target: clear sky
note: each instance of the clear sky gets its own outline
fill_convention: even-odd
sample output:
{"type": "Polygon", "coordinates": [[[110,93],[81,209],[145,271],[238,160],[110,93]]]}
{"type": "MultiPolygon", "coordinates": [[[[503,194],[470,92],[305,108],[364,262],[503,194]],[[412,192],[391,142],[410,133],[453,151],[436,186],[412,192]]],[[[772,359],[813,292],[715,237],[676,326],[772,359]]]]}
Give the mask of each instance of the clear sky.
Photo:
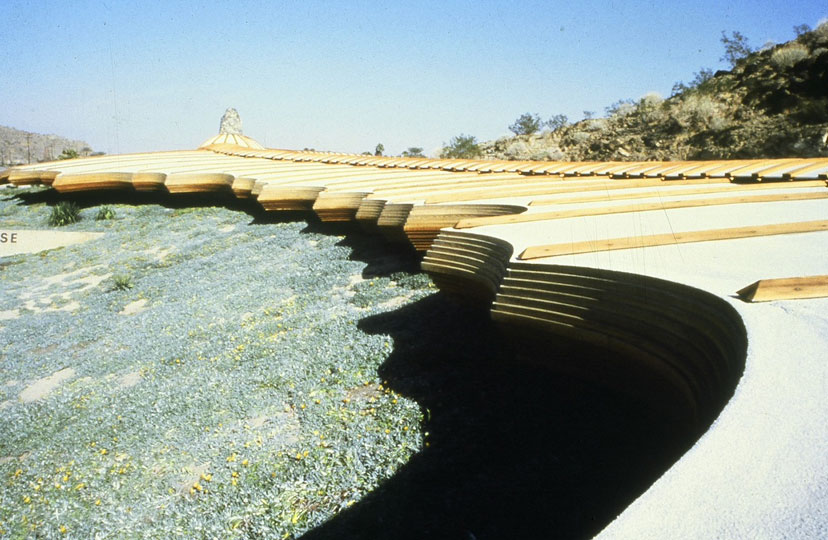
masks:
{"type": "Polygon", "coordinates": [[[602,115],[605,107],[623,98],[637,98],[654,90],[667,98],[675,81],[689,81],[700,68],[723,69],[721,31],[741,31],[754,46],[793,39],[795,24],[815,26],[828,15],[826,0],[578,1],[315,1],[280,2],[256,1],[33,1],[0,0],[0,125],[85,140],[96,150],[114,153],[194,148],[218,131],[219,119],[228,106],[238,109],[247,134],[268,147],[363,152],[383,142],[387,154],[397,154],[411,145],[432,152],[461,132],[487,141],[509,133],[508,126],[523,112],[539,113],[544,119],[560,112],[578,121],[586,110],[602,115]]]}

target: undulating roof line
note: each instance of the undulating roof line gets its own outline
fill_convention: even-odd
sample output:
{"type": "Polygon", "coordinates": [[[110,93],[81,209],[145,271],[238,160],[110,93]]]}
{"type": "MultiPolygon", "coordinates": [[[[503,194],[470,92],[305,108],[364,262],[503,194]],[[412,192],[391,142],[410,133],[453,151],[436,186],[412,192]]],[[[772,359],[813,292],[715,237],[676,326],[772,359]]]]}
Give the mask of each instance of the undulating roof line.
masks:
{"type": "Polygon", "coordinates": [[[615,352],[614,360],[585,365],[553,366],[590,378],[671,413],[677,421],[706,434],[695,447],[603,533],[607,537],[750,537],[754,531],[777,529],[784,520],[796,520],[806,533],[825,524],[811,509],[828,507],[824,478],[827,452],[813,452],[814,441],[828,441],[826,389],[810,384],[813,377],[828,378],[828,291],[824,283],[828,270],[828,158],[642,162],[531,162],[385,157],[322,152],[266,149],[244,135],[223,133],[193,151],[93,157],[16,167],[0,174],[0,182],[48,184],[61,194],[116,192],[129,196],[190,194],[247,200],[270,212],[303,210],[326,222],[352,222],[390,242],[405,243],[424,253],[422,267],[443,291],[489,310],[494,321],[531,351],[535,361],[545,362],[545,350],[561,339],[585,341],[615,352]],[[750,449],[739,444],[740,428],[750,424],[750,449]],[[765,418],[756,415],[757,402],[775,413],[765,418]],[[804,351],[794,360],[784,356],[790,351],[804,351]]]}

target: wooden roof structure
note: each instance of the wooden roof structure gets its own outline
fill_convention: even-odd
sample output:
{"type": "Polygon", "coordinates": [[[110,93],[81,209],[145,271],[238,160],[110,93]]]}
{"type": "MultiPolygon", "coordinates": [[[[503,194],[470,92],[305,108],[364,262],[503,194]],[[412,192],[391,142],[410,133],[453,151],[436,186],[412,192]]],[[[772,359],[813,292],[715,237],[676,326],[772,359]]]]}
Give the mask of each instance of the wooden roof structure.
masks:
{"type": "Polygon", "coordinates": [[[828,299],[828,158],[639,162],[548,162],[410,158],[267,149],[248,137],[222,134],[195,150],[91,157],[17,167],[0,174],[0,182],[49,184],[60,193],[105,192],[214,195],[256,201],[268,212],[307,211],[325,222],[354,222],[389,241],[409,243],[424,254],[422,267],[442,290],[490,310],[492,318],[517,339],[531,338],[552,348],[559,337],[587,342],[619,352],[617,365],[569,366],[571,370],[673,412],[677,421],[710,429],[689,453],[601,534],[611,537],[743,537],[788,519],[825,519],[811,515],[814,497],[827,509],[828,431],[828,299]],[[652,524],[651,515],[678,514],[681,524],[652,524]],[[714,500],[699,495],[698,480],[715,493],[714,500]],[[741,440],[745,422],[750,424],[750,449],[741,440]],[[787,505],[790,514],[779,515],[777,505],[787,505]],[[745,504],[745,492],[760,493],[745,504]]]}

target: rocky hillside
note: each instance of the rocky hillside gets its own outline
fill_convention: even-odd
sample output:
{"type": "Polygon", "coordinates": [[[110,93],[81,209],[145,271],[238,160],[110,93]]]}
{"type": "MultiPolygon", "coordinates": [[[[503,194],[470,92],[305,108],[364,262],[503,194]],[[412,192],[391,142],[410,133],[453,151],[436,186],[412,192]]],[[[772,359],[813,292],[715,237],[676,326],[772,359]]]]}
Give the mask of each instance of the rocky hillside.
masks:
{"type": "Polygon", "coordinates": [[[15,165],[33,162],[50,161],[56,159],[66,150],[72,150],[81,155],[88,155],[92,153],[90,145],[84,141],[72,140],[52,134],[47,135],[28,132],[5,126],[0,126],[0,166],[15,165]]]}
{"type": "Polygon", "coordinates": [[[689,159],[828,156],[828,23],[824,23],[814,30],[801,33],[795,40],[754,52],[735,60],[733,70],[713,73],[702,71],[690,85],[678,84],[673,96],[667,99],[651,93],[636,101],[626,100],[607,107],[607,117],[587,119],[549,131],[500,139],[480,144],[484,156],[501,159],[579,160],[666,160],[689,159]]]}

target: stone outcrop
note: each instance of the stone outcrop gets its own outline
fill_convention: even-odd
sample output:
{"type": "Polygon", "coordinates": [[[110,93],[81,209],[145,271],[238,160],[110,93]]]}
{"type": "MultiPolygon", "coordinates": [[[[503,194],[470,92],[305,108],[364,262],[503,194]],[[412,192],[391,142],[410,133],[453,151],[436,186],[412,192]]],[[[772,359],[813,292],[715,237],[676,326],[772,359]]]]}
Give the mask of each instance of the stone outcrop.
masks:
{"type": "Polygon", "coordinates": [[[225,112],[221,119],[219,133],[222,134],[226,134],[243,135],[242,122],[239,114],[235,108],[228,108],[225,112]]]}

